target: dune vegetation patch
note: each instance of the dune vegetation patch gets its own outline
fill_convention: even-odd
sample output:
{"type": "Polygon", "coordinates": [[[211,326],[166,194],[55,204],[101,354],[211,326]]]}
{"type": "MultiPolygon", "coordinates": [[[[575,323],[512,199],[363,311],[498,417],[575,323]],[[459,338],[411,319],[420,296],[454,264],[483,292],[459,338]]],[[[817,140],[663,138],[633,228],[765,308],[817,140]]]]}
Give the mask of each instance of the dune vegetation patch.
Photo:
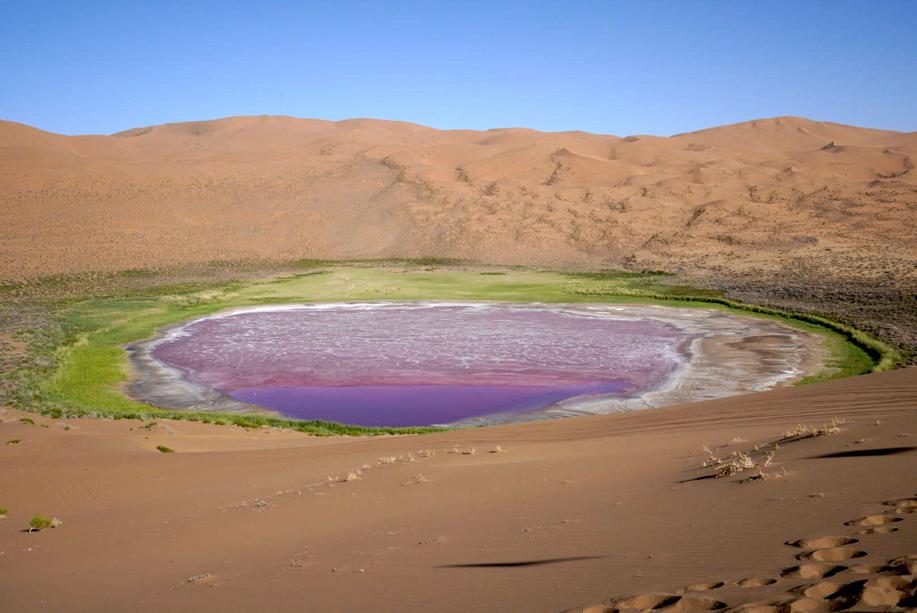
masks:
{"type": "Polygon", "coordinates": [[[791,313],[739,303],[703,289],[693,289],[667,274],[606,271],[582,273],[522,269],[518,267],[485,267],[431,258],[420,260],[325,262],[311,260],[276,266],[199,266],[189,270],[143,271],[52,277],[0,285],[0,296],[17,310],[3,314],[16,324],[13,336],[27,348],[0,371],[0,402],[53,417],[82,416],[141,419],[171,418],[256,428],[265,426],[289,428],[320,435],[367,435],[428,432],[436,428],[365,428],[318,420],[307,421],[280,418],[266,413],[224,413],[166,410],[129,398],[123,391],[131,375],[125,345],[154,335],[159,329],[235,307],[316,302],[451,300],[508,302],[645,304],[721,310],[748,316],[776,320],[791,327],[820,334],[828,355],[823,371],[805,383],[888,369],[901,362],[894,348],[855,329],[815,315],[791,313]]]}

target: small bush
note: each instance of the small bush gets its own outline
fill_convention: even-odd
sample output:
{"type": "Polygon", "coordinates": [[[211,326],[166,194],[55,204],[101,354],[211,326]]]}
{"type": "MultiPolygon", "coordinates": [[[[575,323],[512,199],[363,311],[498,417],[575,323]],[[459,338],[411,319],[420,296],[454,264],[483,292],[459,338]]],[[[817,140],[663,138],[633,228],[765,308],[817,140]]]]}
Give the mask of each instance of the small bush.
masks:
{"type": "Polygon", "coordinates": [[[157,445],[156,449],[161,452],[164,453],[174,453],[173,449],[163,445],[157,445]]]}
{"type": "Polygon", "coordinates": [[[843,418],[833,417],[830,423],[825,423],[818,427],[800,424],[793,429],[785,432],[779,442],[789,442],[839,433],[841,429],[840,426],[847,423],[843,418]]]}
{"type": "Polygon", "coordinates": [[[0,507],[0,517],[5,517],[8,513],[8,509],[4,507],[0,507]]]}
{"type": "Polygon", "coordinates": [[[35,515],[30,521],[30,527],[29,531],[37,531],[50,528],[55,527],[55,520],[49,517],[40,515],[35,515]]]}
{"type": "Polygon", "coordinates": [[[25,417],[19,419],[19,422],[26,425],[35,425],[35,423],[33,419],[25,417]]]}
{"type": "Polygon", "coordinates": [[[754,469],[757,465],[750,456],[738,450],[729,461],[719,466],[716,472],[716,477],[726,477],[734,475],[747,470],[754,469]]]}
{"type": "Polygon", "coordinates": [[[11,439],[7,441],[6,440],[6,445],[12,445],[19,444],[21,441],[21,439],[11,439]]]}

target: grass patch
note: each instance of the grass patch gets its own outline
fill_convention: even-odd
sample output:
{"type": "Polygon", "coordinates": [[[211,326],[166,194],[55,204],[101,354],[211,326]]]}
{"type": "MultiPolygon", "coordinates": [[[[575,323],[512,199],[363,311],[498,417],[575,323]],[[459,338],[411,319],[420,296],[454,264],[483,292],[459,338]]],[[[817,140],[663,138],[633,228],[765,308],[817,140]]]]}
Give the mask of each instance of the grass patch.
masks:
{"type": "Polygon", "coordinates": [[[173,449],[164,445],[157,445],[156,448],[159,452],[166,453],[174,453],[173,449]]]}
{"type": "Polygon", "coordinates": [[[9,509],[5,507],[0,507],[0,517],[4,517],[9,514],[9,509]]]}
{"type": "Polygon", "coordinates": [[[134,400],[121,393],[129,375],[125,344],[152,336],[160,328],[236,306],[331,301],[446,300],[568,303],[660,304],[670,306],[721,309],[743,315],[775,320],[822,335],[831,353],[830,371],[805,379],[804,383],[892,368],[901,362],[900,355],[890,346],[858,330],[817,315],[787,312],[726,299],[721,293],[672,283],[671,275],[658,272],[639,273],[612,271],[569,273],[502,267],[498,271],[467,267],[462,261],[423,258],[376,261],[352,260],[345,263],[304,259],[287,265],[272,277],[226,278],[211,283],[199,280],[217,274],[207,267],[188,278],[147,270],[105,275],[55,277],[24,284],[6,284],[0,287],[0,296],[27,296],[23,304],[41,306],[44,319],[20,334],[29,351],[18,368],[2,372],[0,398],[13,406],[55,417],[94,416],[121,419],[177,419],[254,428],[288,428],[316,435],[355,435],[415,434],[440,430],[436,428],[367,428],[317,420],[293,420],[262,413],[238,414],[162,410],[134,400]]]}
{"type": "Polygon", "coordinates": [[[11,440],[7,440],[5,444],[8,445],[15,445],[21,443],[21,439],[9,439],[11,440]]]}
{"type": "Polygon", "coordinates": [[[54,527],[54,520],[51,518],[44,515],[37,515],[29,520],[29,532],[36,530],[46,530],[54,527]]]}

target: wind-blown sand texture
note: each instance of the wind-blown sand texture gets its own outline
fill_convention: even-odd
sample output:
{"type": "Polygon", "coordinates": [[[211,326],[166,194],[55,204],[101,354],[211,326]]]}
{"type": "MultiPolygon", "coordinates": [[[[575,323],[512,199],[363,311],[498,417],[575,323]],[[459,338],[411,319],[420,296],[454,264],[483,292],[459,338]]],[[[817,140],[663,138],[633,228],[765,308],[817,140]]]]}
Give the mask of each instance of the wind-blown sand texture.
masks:
{"type": "Polygon", "coordinates": [[[11,122],[0,122],[0,278],[95,270],[115,270],[216,260],[259,258],[338,258],[435,255],[503,263],[597,265],[658,268],[695,274],[768,273],[789,270],[862,278],[913,276],[917,253],[913,232],[917,216],[917,180],[913,171],[917,135],[847,126],[792,117],[759,120],[668,137],[595,135],[583,132],[545,133],[521,128],[443,131],[406,123],[360,119],[336,122],[258,115],[138,128],[108,136],[61,136],[11,122]]]}
{"type": "Polygon", "coordinates": [[[20,442],[0,446],[0,504],[10,510],[0,522],[0,592],[4,611],[102,611],[353,610],[504,611],[631,610],[695,611],[754,604],[758,611],[903,610],[914,605],[917,504],[917,369],[904,370],[648,411],[452,431],[433,435],[379,438],[317,438],[281,430],[250,430],[193,423],[50,419],[4,410],[0,439],[20,442]],[[29,518],[38,513],[62,519],[60,527],[27,533],[29,518]],[[157,444],[176,452],[159,453],[157,444]]]}

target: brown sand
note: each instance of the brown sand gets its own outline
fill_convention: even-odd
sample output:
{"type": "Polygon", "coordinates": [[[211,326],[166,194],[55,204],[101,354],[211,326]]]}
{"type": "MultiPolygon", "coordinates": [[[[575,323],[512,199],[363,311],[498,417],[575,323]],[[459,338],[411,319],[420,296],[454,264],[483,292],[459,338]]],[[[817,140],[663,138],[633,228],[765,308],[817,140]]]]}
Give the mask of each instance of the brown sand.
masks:
{"type": "Polygon", "coordinates": [[[579,132],[548,133],[519,129],[441,131],[412,124],[362,119],[336,122],[259,115],[140,128],[109,136],[60,136],[11,122],[0,122],[0,278],[93,270],[116,270],[214,260],[305,257],[330,258],[437,255],[506,263],[629,266],[718,274],[794,270],[866,278],[913,275],[917,252],[913,231],[917,218],[917,178],[912,170],[917,149],[917,133],[897,133],[787,117],[754,121],[669,137],[620,137],[579,132]]]}
{"type": "Polygon", "coordinates": [[[20,412],[4,411],[0,440],[22,440],[0,448],[0,505],[11,510],[0,522],[0,608],[5,611],[213,611],[246,610],[297,611],[560,611],[605,602],[593,609],[668,607],[670,611],[710,610],[728,604],[761,603],[761,610],[825,610],[853,606],[869,611],[913,597],[915,561],[896,558],[917,552],[917,369],[641,412],[464,430],[420,437],[364,438],[314,438],[291,432],[166,422],[144,429],[139,421],[55,420],[34,416],[35,426],[19,422],[20,412]],[[765,467],[714,479],[725,463],[705,466],[704,445],[724,460],[739,449],[765,467]],[[61,518],[61,526],[31,534],[22,531],[36,512],[61,518]],[[836,432],[809,438],[796,424],[828,425],[834,416],[842,420],[836,432]],[[158,453],[155,445],[171,446],[176,453],[158,453]]]}

